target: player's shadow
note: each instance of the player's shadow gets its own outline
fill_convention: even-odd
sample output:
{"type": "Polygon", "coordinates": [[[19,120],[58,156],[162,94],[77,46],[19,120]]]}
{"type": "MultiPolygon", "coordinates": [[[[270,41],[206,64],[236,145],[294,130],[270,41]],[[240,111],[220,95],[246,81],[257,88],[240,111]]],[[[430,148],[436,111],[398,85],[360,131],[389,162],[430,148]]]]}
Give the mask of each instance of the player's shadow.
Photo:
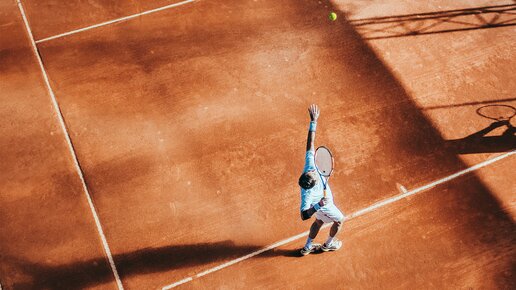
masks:
{"type": "MultiPolygon", "coordinates": [[[[225,261],[232,260],[261,249],[265,246],[243,245],[236,245],[231,241],[221,241],[223,242],[193,244],[161,247],[155,248],[146,248],[132,252],[114,255],[113,258],[122,279],[130,276],[206,265],[212,263],[220,264],[225,261]]],[[[28,277],[25,282],[13,285],[13,289],[82,289],[100,284],[108,283],[113,281],[113,273],[106,261],[105,257],[101,257],[62,265],[51,265],[27,261],[12,257],[2,256],[9,261],[12,265],[16,265],[16,273],[28,277]]],[[[294,250],[274,249],[253,257],[262,258],[278,256],[299,257],[299,249],[294,250]]]]}
{"type": "Polygon", "coordinates": [[[511,124],[510,120],[505,120],[501,121],[495,121],[485,128],[479,131],[460,139],[448,140],[445,141],[446,147],[454,151],[459,154],[486,153],[505,152],[516,149],[516,128],[511,124]],[[501,127],[505,127],[505,129],[501,134],[494,136],[486,136],[491,132],[501,127]]]}

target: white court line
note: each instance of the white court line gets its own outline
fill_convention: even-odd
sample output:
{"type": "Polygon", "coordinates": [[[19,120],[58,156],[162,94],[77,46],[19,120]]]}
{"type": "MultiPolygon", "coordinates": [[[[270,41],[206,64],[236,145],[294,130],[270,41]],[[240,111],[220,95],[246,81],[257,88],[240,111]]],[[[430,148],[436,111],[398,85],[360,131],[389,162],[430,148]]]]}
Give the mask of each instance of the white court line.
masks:
{"type": "MultiPolygon", "coordinates": [[[[309,231],[305,231],[305,232],[289,238],[283,240],[273,244],[254,252],[236,259],[230,261],[197,274],[194,276],[186,278],[169,285],[163,287],[162,290],[166,290],[171,289],[182,284],[192,281],[194,278],[198,278],[227,267],[260,254],[291,242],[295,240],[299,239],[308,235],[309,231]]],[[[332,224],[325,224],[320,228],[325,228],[330,226],[332,224]]]]}
{"type": "Polygon", "coordinates": [[[64,135],[78,175],[81,181],[82,187],[85,194],[99,234],[101,238],[104,249],[107,256],[115,279],[119,289],[122,290],[124,289],[122,284],[111,253],[98,216],[85,181],[82,169],[79,162],[67,129],[61,110],[57,101],[53,90],[50,84],[48,76],[45,69],[40,55],[38,50],[23,7],[21,1],[22,0],[17,0],[18,6],[20,11],[35,55],[38,61],[39,66],[44,79],[44,81],[51,99],[62,130],[63,130],[64,135]]]}
{"type": "Polygon", "coordinates": [[[107,25],[115,23],[132,19],[140,16],[149,14],[168,9],[179,6],[196,1],[197,0],[188,0],[176,3],[165,6],[135,14],[115,19],[97,24],[78,29],[67,32],[35,41],[36,44],[55,39],[70,35],[81,32],[107,25]]]}
{"type": "Polygon", "coordinates": [[[399,192],[403,193],[407,193],[408,191],[404,186],[398,183],[396,183],[396,187],[397,187],[399,192]]]}
{"type": "MultiPolygon", "coordinates": [[[[357,211],[352,214],[347,216],[344,220],[350,220],[357,217],[389,204],[393,203],[411,195],[419,193],[456,178],[493,163],[510,156],[516,153],[516,149],[512,151],[485,161],[446,177],[402,194],[389,198],[365,208],[357,211]]],[[[189,277],[163,287],[162,290],[167,290],[189,282],[195,279],[206,275],[253,257],[265,252],[284,245],[296,240],[307,236],[310,231],[305,231],[305,232],[270,245],[262,249],[212,268],[211,268],[193,276],[189,277]]],[[[325,228],[331,226],[331,224],[326,224],[321,228],[325,228]]]]}
{"type": "Polygon", "coordinates": [[[466,169],[458,172],[449,176],[438,180],[428,184],[407,192],[387,199],[374,204],[368,207],[358,211],[348,216],[348,219],[354,218],[362,215],[369,212],[386,205],[397,201],[404,198],[418,193],[432,188],[436,186],[471,172],[480,168],[484,167],[500,160],[510,156],[516,153],[516,150],[514,150],[501,155],[496,157],[482,162],[466,169]]]}

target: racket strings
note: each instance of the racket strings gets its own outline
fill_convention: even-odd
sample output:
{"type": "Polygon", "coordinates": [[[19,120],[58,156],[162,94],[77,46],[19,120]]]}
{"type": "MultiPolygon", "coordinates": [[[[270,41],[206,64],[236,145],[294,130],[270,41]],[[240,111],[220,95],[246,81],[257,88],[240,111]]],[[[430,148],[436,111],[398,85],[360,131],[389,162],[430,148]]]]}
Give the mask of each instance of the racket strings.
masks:
{"type": "Polygon", "coordinates": [[[330,151],[327,148],[323,147],[319,147],[316,151],[315,157],[315,161],[318,172],[323,176],[330,176],[332,172],[333,168],[333,158],[330,151]]]}
{"type": "Polygon", "coordinates": [[[315,155],[315,159],[316,167],[322,182],[323,186],[324,193],[324,197],[326,197],[326,193],[327,185],[328,180],[333,171],[334,163],[333,157],[329,149],[323,146],[316,149],[315,155]]]}

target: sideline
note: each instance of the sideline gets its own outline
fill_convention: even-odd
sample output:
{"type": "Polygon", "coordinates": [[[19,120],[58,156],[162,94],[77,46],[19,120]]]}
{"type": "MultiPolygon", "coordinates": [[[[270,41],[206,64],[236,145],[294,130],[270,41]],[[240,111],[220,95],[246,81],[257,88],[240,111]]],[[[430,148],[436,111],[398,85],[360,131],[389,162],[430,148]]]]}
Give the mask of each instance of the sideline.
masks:
{"type": "Polygon", "coordinates": [[[21,14],[30,40],[32,45],[33,51],[37,60],[48,92],[50,96],[60,124],[60,126],[63,132],[78,175],[81,181],[82,187],[85,194],[92,214],[106,254],[115,279],[119,290],[123,290],[124,289],[116,267],[108,244],[101,225],[97,212],[95,208],[88,188],[85,181],[83,172],[74,148],[60,108],[55,96],[54,92],[50,84],[48,76],[43,64],[42,60],[34,40],[33,34],[28,22],[21,0],[17,0],[18,6],[21,14]]]}

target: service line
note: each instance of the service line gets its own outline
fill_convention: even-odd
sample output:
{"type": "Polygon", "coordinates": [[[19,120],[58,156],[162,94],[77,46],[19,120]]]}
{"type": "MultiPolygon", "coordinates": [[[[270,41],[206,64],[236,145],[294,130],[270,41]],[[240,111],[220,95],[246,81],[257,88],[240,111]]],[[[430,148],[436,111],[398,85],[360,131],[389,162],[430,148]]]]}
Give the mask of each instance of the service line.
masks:
{"type": "MultiPolygon", "coordinates": [[[[508,157],[516,153],[516,150],[514,150],[482,162],[459,172],[417,188],[392,197],[376,203],[355,212],[345,217],[346,221],[355,218],[382,207],[400,200],[409,196],[417,194],[454,179],[491,164],[508,157]]],[[[265,252],[284,245],[307,236],[310,231],[307,231],[275,243],[259,250],[209,269],[197,274],[178,281],[163,287],[162,290],[168,290],[191,281],[194,279],[201,277],[243,261],[251,258],[265,252]]],[[[321,228],[327,228],[332,224],[326,224],[321,228]]]]}
{"type": "Polygon", "coordinates": [[[129,20],[140,16],[149,14],[161,11],[175,7],[190,3],[197,0],[187,0],[165,6],[135,14],[115,19],[100,23],[67,32],[52,36],[42,39],[34,41],[37,44],[51,40],[74,34],[85,31],[104,26],[112,24],[123,21],[129,20]]]}

